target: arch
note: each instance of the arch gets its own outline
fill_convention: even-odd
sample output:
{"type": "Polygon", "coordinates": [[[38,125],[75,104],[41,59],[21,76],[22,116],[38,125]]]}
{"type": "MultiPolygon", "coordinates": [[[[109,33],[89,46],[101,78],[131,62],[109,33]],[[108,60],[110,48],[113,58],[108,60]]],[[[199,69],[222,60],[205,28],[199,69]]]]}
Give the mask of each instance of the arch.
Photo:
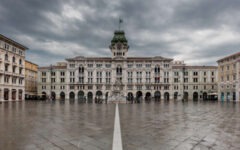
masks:
{"type": "Polygon", "coordinates": [[[69,98],[70,100],[74,100],[75,98],[75,93],[74,92],[70,92],[69,94],[69,98]]]}
{"type": "Polygon", "coordinates": [[[103,94],[102,91],[98,91],[96,92],[95,103],[102,103],[103,94]]]}
{"type": "Polygon", "coordinates": [[[78,100],[84,100],[84,92],[83,91],[79,91],[78,94],[78,100]]]}
{"type": "Polygon", "coordinates": [[[160,91],[155,91],[154,95],[155,101],[160,101],[161,99],[161,95],[160,91]]]}
{"type": "Polygon", "coordinates": [[[51,92],[51,100],[56,100],[56,93],[55,92],[51,92]]]}
{"type": "Polygon", "coordinates": [[[16,89],[12,89],[12,100],[16,100],[16,91],[17,93],[16,89]]]}
{"type": "Polygon", "coordinates": [[[42,100],[46,100],[47,98],[47,97],[46,94],[47,96],[46,92],[42,92],[42,100]]]}
{"type": "Polygon", "coordinates": [[[23,90],[21,89],[19,89],[18,94],[18,99],[20,100],[24,99],[22,98],[23,96],[23,90]]]}
{"type": "Polygon", "coordinates": [[[8,61],[8,54],[5,54],[5,60],[8,61]]]}
{"type": "Polygon", "coordinates": [[[92,92],[88,92],[87,97],[88,102],[92,102],[93,98],[93,93],[92,92]]]}
{"type": "Polygon", "coordinates": [[[189,95],[188,92],[184,92],[183,99],[184,100],[188,100],[189,95]]]}
{"type": "Polygon", "coordinates": [[[118,75],[122,75],[122,68],[119,64],[116,69],[117,76],[118,75]]]}
{"type": "Polygon", "coordinates": [[[97,99],[98,98],[102,98],[102,94],[103,96],[102,91],[97,91],[96,94],[97,99]]]}
{"type": "Polygon", "coordinates": [[[174,92],[174,100],[177,100],[178,98],[178,92],[174,92]]]}
{"type": "Polygon", "coordinates": [[[193,94],[193,101],[198,101],[198,94],[199,93],[195,92],[193,94]]]}
{"type": "Polygon", "coordinates": [[[148,101],[152,100],[151,99],[151,93],[149,92],[147,92],[145,96],[145,100],[148,101]]]}
{"type": "Polygon", "coordinates": [[[4,100],[9,100],[9,89],[4,89],[4,100]]]}
{"type": "Polygon", "coordinates": [[[159,74],[160,73],[160,69],[159,65],[156,65],[154,71],[155,69],[155,74],[159,74]]]}
{"type": "Polygon", "coordinates": [[[15,56],[13,56],[12,61],[13,62],[15,63],[15,59],[16,61],[15,56]]]}
{"type": "Polygon", "coordinates": [[[142,99],[142,95],[143,97],[142,91],[137,91],[136,96],[137,103],[138,102],[139,102],[139,104],[142,99]]]}
{"type": "Polygon", "coordinates": [[[65,100],[65,93],[62,91],[60,94],[60,100],[65,100]]]}
{"type": "Polygon", "coordinates": [[[19,59],[19,63],[21,66],[22,63],[22,59],[19,59]]]}
{"type": "Polygon", "coordinates": [[[164,100],[169,100],[169,94],[170,93],[166,92],[164,94],[164,100]]]}
{"type": "Polygon", "coordinates": [[[208,97],[207,92],[204,92],[203,95],[203,100],[208,100],[208,97]]]}
{"type": "Polygon", "coordinates": [[[134,97],[132,92],[129,92],[127,95],[127,100],[129,101],[133,101],[134,97]]]}
{"type": "Polygon", "coordinates": [[[222,92],[221,95],[221,101],[224,101],[224,92],[222,92]]]}

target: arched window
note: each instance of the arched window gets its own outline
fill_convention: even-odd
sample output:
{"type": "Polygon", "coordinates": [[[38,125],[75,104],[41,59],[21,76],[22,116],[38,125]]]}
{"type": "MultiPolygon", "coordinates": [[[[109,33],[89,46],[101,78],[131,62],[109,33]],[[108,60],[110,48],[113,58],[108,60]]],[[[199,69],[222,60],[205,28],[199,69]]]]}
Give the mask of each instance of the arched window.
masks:
{"type": "Polygon", "coordinates": [[[155,73],[159,74],[160,72],[160,67],[159,66],[155,66],[155,73]]]}
{"type": "Polygon", "coordinates": [[[79,69],[79,73],[84,73],[84,67],[80,66],[79,69]]]}
{"type": "Polygon", "coordinates": [[[122,67],[120,66],[118,66],[116,70],[117,75],[122,75],[122,67]]]}
{"type": "Polygon", "coordinates": [[[8,54],[5,54],[5,60],[8,61],[8,54]]]}

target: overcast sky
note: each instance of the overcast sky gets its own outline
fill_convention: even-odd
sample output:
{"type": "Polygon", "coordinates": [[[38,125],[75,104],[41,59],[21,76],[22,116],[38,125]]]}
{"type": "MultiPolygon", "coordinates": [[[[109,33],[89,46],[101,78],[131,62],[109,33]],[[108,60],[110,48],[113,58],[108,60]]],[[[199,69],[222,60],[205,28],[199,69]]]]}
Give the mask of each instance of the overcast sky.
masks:
{"type": "Polygon", "coordinates": [[[113,32],[118,28],[118,18],[120,17],[124,20],[123,27],[130,46],[128,56],[160,56],[172,58],[176,60],[183,60],[190,65],[216,65],[216,60],[225,56],[239,51],[240,45],[240,0],[0,0],[0,33],[21,43],[29,48],[25,58],[42,66],[65,60],[65,58],[74,57],[79,55],[88,56],[111,56],[109,48],[110,42],[113,36],[113,32]]]}

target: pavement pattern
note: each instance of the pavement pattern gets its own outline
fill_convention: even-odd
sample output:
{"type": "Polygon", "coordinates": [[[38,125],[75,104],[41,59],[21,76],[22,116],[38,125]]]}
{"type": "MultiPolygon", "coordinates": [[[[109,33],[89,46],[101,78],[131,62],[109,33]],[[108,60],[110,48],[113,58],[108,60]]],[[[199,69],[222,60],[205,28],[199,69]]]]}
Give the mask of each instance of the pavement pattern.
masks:
{"type": "Polygon", "coordinates": [[[203,150],[240,150],[240,103],[202,102],[195,103],[191,101],[183,103],[181,102],[167,102],[161,101],[160,103],[122,104],[118,104],[118,110],[115,104],[84,104],[77,101],[65,101],[47,102],[39,102],[33,101],[4,103],[0,104],[0,150],[32,150],[36,149],[47,150],[73,150],[77,149],[84,150],[111,150],[113,147],[113,139],[114,129],[115,111],[119,110],[119,124],[121,135],[123,150],[203,150]]]}

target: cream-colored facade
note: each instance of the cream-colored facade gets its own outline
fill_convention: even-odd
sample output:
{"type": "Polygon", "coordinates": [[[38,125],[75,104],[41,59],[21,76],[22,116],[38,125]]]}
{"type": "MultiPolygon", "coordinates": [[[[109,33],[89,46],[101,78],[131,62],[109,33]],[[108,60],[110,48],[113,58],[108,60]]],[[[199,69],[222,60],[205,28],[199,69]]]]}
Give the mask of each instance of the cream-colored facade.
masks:
{"type": "Polygon", "coordinates": [[[216,95],[217,91],[217,66],[188,66],[182,61],[174,61],[173,59],[160,56],[150,57],[128,57],[129,46],[124,31],[115,31],[113,38],[109,47],[113,57],[89,57],[79,56],[66,59],[65,65],[58,65],[46,67],[40,67],[38,73],[38,94],[41,95],[41,94],[58,99],[84,99],[89,100],[103,99],[107,100],[118,99],[118,98],[131,100],[132,99],[142,100],[146,99],[165,100],[177,100],[188,99],[201,100],[209,98],[209,95],[216,95]]]}
{"type": "Polygon", "coordinates": [[[239,91],[240,93],[239,83],[240,77],[239,79],[240,68],[239,70],[240,64],[240,52],[236,53],[218,60],[218,80],[219,78],[218,87],[218,96],[219,100],[224,101],[239,101],[239,91]]]}
{"type": "Polygon", "coordinates": [[[0,34],[0,101],[11,101],[24,100],[25,88],[24,89],[25,81],[25,75],[24,77],[25,71],[25,63],[24,65],[25,59],[25,52],[28,48],[24,46],[0,34]]]}
{"type": "Polygon", "coordinates": [[[25,63],[25,98],[28,99],[34,96],[37,96],[37,77],[38,69],[38,65],[26,60],[25,63]]]}

